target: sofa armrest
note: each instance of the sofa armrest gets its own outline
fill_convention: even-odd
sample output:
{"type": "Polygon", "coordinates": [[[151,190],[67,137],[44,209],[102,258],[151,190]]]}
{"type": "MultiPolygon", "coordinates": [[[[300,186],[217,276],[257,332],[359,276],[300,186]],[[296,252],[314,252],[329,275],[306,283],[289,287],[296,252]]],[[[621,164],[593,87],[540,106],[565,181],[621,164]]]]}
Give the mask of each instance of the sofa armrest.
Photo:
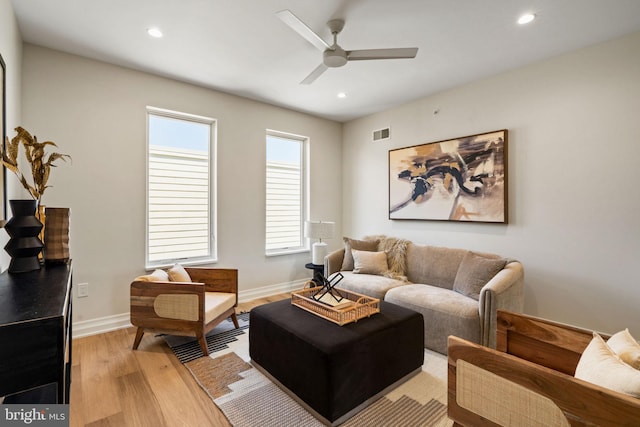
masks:
{"type": "Polygon", "coordinates": [[[493,348],[497,347],[496,346],[497,309],[501,309],[516,312],[522,312],[524,309],[524,272],[522,264],[517,261],[511,261],[486,284],[482,289],[480,293],[479,304],[479,310],[481,330],[480,333],[481,344],[493,348]]]}
{"type": "Polygon", "coordinates": [[[326,255],[324,259],[324,273],[327,278],[334,273],[340,271],[342,267],[343,260],[345,252],[345,248],[341,248],[326,255]]]}

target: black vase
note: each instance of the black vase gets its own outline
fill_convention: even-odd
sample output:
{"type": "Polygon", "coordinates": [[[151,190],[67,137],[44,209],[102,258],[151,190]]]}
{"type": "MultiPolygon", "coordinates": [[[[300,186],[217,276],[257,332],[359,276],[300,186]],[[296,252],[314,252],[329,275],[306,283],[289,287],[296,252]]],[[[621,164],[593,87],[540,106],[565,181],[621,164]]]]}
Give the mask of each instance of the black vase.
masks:
{"type": "Polygon", "coordinates": [[[5,251],[11,256],[11,260],[8,270],[11,273],[17,273],[30,271],[39,269],[41,265],[38,256],[44,246],[38,236],[43,226],[41,222],[35,216],[38,204],[38,200],[11,200],[9,201],[13,215],[11,219],[6,223],[5,228],[10,237],[9,241],[5,246],[5,251]]]}

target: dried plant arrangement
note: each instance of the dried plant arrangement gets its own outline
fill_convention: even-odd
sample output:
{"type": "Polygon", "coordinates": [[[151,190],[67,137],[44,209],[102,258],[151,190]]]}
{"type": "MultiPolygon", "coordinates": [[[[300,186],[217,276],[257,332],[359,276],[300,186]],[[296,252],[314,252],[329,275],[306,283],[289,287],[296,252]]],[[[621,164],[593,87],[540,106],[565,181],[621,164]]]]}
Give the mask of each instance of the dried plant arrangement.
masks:
{"type": "Polygon", "coordinates": [[[23,186],[31,195],[34,199],[40,202],[45,191],[49,187],[47,184],[52,167],[56,167],[54,161],[61,160],[72,159],[69,155],[55,152],[45,155],[45,147],[48,146],[58,147],[53,141],[38,142],[35,135],[32,136],[28,131],[21,127],[14,128],[17,134],[11,141],[7,136],[4,147],[0,146],[0,152],[2,160],[2,164],[16,175],[23,186]],[[18,157],[20,144],[24,147],[25,155],[31,169],[33,184],[29,183],[25,176],[20,170],[18,164],[18,157]]]}

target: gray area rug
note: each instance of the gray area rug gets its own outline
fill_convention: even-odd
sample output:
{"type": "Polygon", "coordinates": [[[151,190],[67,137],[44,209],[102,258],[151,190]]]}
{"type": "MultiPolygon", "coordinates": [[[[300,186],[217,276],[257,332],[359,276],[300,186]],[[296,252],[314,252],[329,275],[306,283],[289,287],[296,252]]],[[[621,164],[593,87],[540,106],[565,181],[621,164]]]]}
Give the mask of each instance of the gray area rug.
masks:
{"type": "MultiPolygon", "coordinates": [[[[248,313],[242,316],[241,329],[235,330],[231,321],[224,321],[206,337],[211,355],[204,358],[194,338],[164,337],[179,358],[191,372],[196,380],[235,427],[319,427],[323,424],[250,364],[248,349],[248,328],[248,313]]],[[[425,360],[422,371],[342,424],[345,427],[393,426],[412,427],[424,426],[447,427],[453,425],[446,415],[446,379],[447,361],[446,356],[425,350],[425,360]]]]}

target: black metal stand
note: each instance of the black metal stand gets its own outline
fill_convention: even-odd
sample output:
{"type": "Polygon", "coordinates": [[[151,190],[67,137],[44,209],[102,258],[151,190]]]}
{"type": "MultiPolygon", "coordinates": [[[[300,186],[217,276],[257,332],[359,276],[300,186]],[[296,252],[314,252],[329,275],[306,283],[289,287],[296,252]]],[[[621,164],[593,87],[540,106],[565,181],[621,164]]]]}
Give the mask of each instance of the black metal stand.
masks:
{"type": "Polygon", "coordinates": [[[318,264],[308,263],[304,266],[308,269],[314,270],[313,271],[313,276],[312,280],[315,284],[317,286],[322,286],[324,281],[324,265],[322,264],[318,264]]]}

